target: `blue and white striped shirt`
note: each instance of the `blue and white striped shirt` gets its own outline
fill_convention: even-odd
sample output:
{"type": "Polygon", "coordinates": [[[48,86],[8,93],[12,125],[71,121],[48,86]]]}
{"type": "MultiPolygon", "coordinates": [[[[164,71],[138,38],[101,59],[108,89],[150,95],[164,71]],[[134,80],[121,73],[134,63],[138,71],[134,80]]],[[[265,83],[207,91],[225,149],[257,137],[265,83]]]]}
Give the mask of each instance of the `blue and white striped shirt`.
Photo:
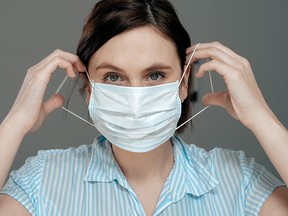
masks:
{"type": "MultiPolygon", "coordinates": [[[[23,204],[32,215],[49,216],[58,216],[121,215],[125,216],[132,215],[146,215],[136,195],[115,160],[110,145],[103,136],[99,136],[92,145],[83,145],[77,148],[70,148],[66,150],[57,150],[39,151],[38,155],[27,160],[24,166],[17,171],[13,171],[1,193],[9,195],[23,204]]],[[[174,148],[174,166],[164,185],[155,210],[154,215],[172,216],[179,215],[208,215],[227,216],[258,215],[260,208],[266,199],[276,187],[283,184],[262,167],[255,163],[254,159],[247,159],[242,151],[233,151],[216,148],[208,152],[194,145],[188,145],[176,136],[171,138],[174,148]]]]}

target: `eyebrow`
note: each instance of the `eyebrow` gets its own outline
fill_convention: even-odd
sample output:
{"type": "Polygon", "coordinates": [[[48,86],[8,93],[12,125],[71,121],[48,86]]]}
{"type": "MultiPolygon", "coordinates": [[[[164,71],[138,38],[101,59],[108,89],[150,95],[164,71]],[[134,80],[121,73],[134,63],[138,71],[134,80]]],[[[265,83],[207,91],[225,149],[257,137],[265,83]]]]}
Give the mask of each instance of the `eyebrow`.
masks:
{"type": "MultiPolygon", "coordinates": [[[[172,67],[163,63],[155,63],[153,64],[147,68],[144,69],[143,72],[148,72],[158,70],[168,69],[172,69],[172,67]]],[[[96,70],[103,69],[109,69],[121,72],[123,72],[123,70],[122,69],[115,66],[111,64],[107,63],[103,62],[105,63],[103,63],[96,67],[96,70]]]]}
{"type": "Polygon", "coordinates": [[[103,63],[101,64],[95,68],[95,70],[104,69],[111,69],[117,71],[121,71],[123,70],[115,66],[108,63],[103,63]]]}

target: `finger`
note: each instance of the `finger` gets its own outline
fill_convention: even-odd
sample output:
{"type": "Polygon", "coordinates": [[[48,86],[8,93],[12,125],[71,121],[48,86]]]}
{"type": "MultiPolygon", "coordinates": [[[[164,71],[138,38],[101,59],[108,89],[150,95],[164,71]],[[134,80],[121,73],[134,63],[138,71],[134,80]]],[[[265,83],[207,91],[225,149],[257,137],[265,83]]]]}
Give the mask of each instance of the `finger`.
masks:
{"type": "Polygon", "coordinates": [[[60,58],[64,60],[69,62],[74,65],[77,71],[85,72],[85,67],[78,56],[68,52],[63,51],[59,49],[57,49],[48,56],[45,58],[40,62],[34,66],[33,66],[35,70],[39,70],[41,68],[45,65],[46,65],[54,59],[56,58],[60,58]]]}
{"type": "Polygon", "coordinates": [[[202,101],[203,105],[207,106],[209,105],[213,105],[222,107],[226,107],[225,106],[227,102],[226,91],[225,92],[209,93],[203,96],[202,101]]]}
{"type": "Polygon", "coordinates": [[[51,96],[48,100],[43,103],[43,105],[46,115],[47,115],[57,109],[64,105],[64,99],[62,95],[58,94],[55,94],[51,96]]]}
{"type": "Polygon", "coordinates": [[[197,50],[199,45],[201,44],[199,42],[198,45],[197,43],[192,51],[191,49],[191,53],[187,53],[187,52],[187,50],[186,50],[186,54],[187,54],[186,57],[185,61],[185,65],[191,65],[193,63],[198,61],[199,60],[195,58],[194,55],[196,51],[197,50]],[[192,60],[191,58],[192,56],[192,60]]]}
{"type": "Polygon", "coordinates": [[[203,96],[202,101],[202,103],[206,106],[212,105],[221,107],[225,109],[233,118],[238,119],[237,115],[236,114],[232,105],[230,95],[228,91],[224,91],[224,92],[213,93],[209,93],[203,96]]]}
{"type": "Polygon", "coordinates": [[[64,104],[64,100],[63,96],[62,96],[58,94],[53,94],[48,100],[43,103],[41,111],[37,121],[31,129],[30,131],[35,131],[39,129],[42,124],[49,114],[55,110],[60,107],[64,104]]]}
{"type": "Polygon", "coordinates": [[[75,77],[77,72],[78,72],[74,65],[70,62],[58,57],[54,57],[54,59],[53,59],[45,65],[43,66],[44,67],[38,70],[41,70],[36,72],[46,74],[50,76],[55,72],[55,70],[58,68],[64,69],[69,77],[73,78],[75,77]]]}
{"type": "Polygon", "coordinates": [[[200,59],[195,58],[195,57],[194,55],[192,59],[189,64],[189,60],[190,60],[191,55],[187,55],[189,56],[186,56],[185,65],[191,65],[194,63],[197,63],[200,59]]]}
{"type": "MultiPolygon", "coordinates": [[[[206,43],[193,45],[192,47],[187,49],[187,53],[193,52],[196,48],[196,51],[193,57],[194,58],[194,62],[201,59],[216,59],[231,65],[232,66],[236,64],[239,66],[239,62],[241,62],[242,57],[238,55],[228,48],[217,42],[212,42],[214,43],[206,43]]],[[[187,57],[188,58],[190,54],[191,57],[190,53],[187,57]]]]}
{"type": "Polygon", "coordinates": [[[217,60],[222,62],[226,64],[232,66],[230,67],[235,67],[235,65],[238,65],[237,61],[229,55],[222,51],[217,49],[205,49],[201,50],[197,50],[194,55],[195,58],[198,59],[206,59],[217,60]]]}
{"type": "Polygon", "coordinates": [[[52,53],[51,59],[52,59],[56,57],[62,58],[64,60],[69,62],[73,65],[74,65],[77,70],[78,73],[78,71],[85,72],[86,69],[85,68],[84,64],[83,64],[78,56],[68,52],[66,52],[58,49],[56,50],[52,53]]]}
{"type": "MultiPolygon", "coordinates": [[[[210,49],[216,49],[221,50],[221,51],[226,53],[226,54],[231,56],[233,58],[239,58],[240,56],[230,49],[222,44],[218,42],[212,42],[210,43],[201,43],[197,49],[197,50],[210,49]]],[[[187,49],[186,53],[188,53],[186,54],[192,53],[192,52],[197,45],[196,43],[195,45],[194,45],[187,49]]]]}
{"type": "Polygon", "coordinates": [[[199,44],[195,45],[190,48],[189,53],[193,48],[193,50],[190,54],[186,56],[186,64],[190,63],[188,61],[191,57],[192,54],[193,56],[193,59],[191,63],[193,63],[198,61],[201,59],[216,59],[231,65],[232,67],[235,63],[236,65],[235,59],[231,57],[231,56],[221,49],[212,46],[208,48],[198,48],[198,47],[203,44],[197,45],[199,44]],[[195,51],[194,55],[193,55],[194,49],[195,51]],[[196,49],[198,50],[195,50],[196,49]]]}
{"type": "Polygon", "coordinates": [[[47,63],[39,72],[38,70],[30,69],[27,72],[27,74],[24,80],[18,95],[15,101],[16,104],[19,100],[23,99],[25,100],[28,98],[37,98],[38,102],[42,101],[47,85],[49,82],[52,74],[58,67],[61,68],[65,69],[68,76],[73,77],[75,76],[75,72],[73,69],[73,67],[70,62],[67,62],[61,59],[60,59],[47,63]]]}
{"type": "Polygon", "coordinates": [[[210,71],[216,72],[222,76],[226,82],[226,84],[228,80],[233,78],[233,76],[239,76],[236,70],[232,67],[220,61],[216,60],[212,60],[203,64],[199,67],[198,72],[195,73],[195,77],[198,78],[203,77],[205,73],[205,72],[210,71]]]}

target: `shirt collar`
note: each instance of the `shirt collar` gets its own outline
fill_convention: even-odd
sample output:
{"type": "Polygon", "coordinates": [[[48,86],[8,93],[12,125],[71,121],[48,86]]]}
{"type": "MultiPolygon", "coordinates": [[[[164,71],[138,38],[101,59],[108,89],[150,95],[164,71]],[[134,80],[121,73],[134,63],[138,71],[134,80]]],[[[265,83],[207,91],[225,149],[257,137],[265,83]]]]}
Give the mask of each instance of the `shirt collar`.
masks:
{"type": "Polygon", "coordinates": [[[188,145],[183,142],[179,137],[173,136],[171,140],[174,145],[174,157],[175,163],[172,171],[170,175],[168,180],[169,184],[171,197],[175,200],[182,199],[186,193],[196,196],[200,196],[206,194],[215,187],[218,183],[217,179],[213,176],[209,170],[207,163],[207,155],[206,151],[199,152],[199,148],[194,145],[188,145]]]}
{"type": "Polygon", "coordinates": [[[85,181],[92,182],[104,182],[108,183],[113,181],[114,180],[118,180],[119,183],[123,186],[127,187],[127,183],[126,179],[114,157],[113,154],[110,143],[107,140],[104,136],[100,135],[99,137],[95,138],[94,142],[93,142],[91,155],[89,164],[86,172],[85,181]]]}
{"type": "MultiPolygon", "coordinates": [[[[207,152],[199,152],[199,148],[194,145],[187,145],[179,138],[177,136],[170,138],[174,146],[174,166],[165,184],[168,184],[170,194],[173,199],[177,200],[182,198],[187,193],[196,196],[200,196],[207,193],[215,187],[218,183],[217,179],[210,173],[207,163],[207,152]]],[[[114,180],[117,180],[119,184],[128,189],[128,184],[126,179],[114,157],[113,154],[110,143],[102,136],[98,136],[95,140],[92,146],[92,151],[90,160],[85,177],[85,181],[92,182],[106,182],[108,183],[114,180]]]]}

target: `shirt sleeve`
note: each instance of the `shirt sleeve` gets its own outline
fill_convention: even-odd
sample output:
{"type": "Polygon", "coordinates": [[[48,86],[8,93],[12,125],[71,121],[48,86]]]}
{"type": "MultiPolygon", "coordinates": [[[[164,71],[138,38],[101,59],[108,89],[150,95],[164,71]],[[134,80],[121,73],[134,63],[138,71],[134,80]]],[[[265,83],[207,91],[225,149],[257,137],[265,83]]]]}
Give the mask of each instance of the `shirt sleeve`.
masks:
{"type": "Polygon", "coordinates": [[[37,156],[32,157],[28,158],[23,166],[19,170],[11,172],[9,178],[0,193],[8,195],[20,202],[32,215],[36,215],[37,209],[36,211],[37,201],[37,196],[40,186],[42,172],[43,168],[44,160],[44,155],[39,152],[37,156]]]}
{"type": "Polygon", "coordinates": [[[276,188],[280,186],[284,186],[285,184],[279,180],[268,171],[262,166],[256,163],[254,159],[246,159],[244,154],[239,154],[244,157],[239,156],[242,163],[242,168],[244,172],[245,197],[245,215],[259,215],[260,210],[265,201],[269,196],[276,188]]]}

